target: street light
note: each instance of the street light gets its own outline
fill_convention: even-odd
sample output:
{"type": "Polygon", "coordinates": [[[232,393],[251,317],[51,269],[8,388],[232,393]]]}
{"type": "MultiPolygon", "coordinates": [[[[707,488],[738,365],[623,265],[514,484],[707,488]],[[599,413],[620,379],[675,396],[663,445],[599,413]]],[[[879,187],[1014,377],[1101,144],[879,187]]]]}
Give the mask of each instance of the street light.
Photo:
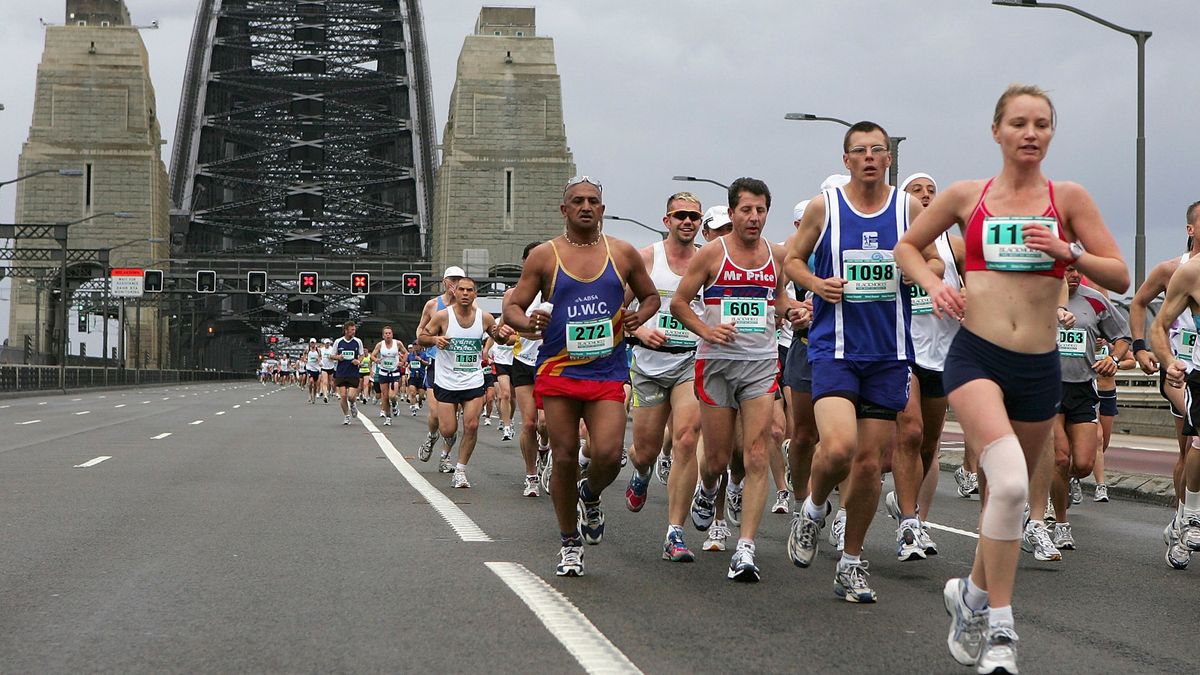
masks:
{"type": "Polygon", "coordinates": [[[1137,46],[1137,104],[1136,159],[1136,187],[1135,270],[1135,290],[1141,286],[1145,277],[1145,135],[1144,122],[1145,100],[1145,43],[1153,34],[1149,31],[1142,31],[1125,28],[1070,5],[1052,2],[1038,2],[1038,0],[992,0],[992,5],[1003,6],[1061,9],[1072,13],[1116,31],[1133,37],[1137,46]]]}
{"type": "Polygon", "coordinates": [[[620,221],[632,223],[661,236],[665,240],[669,233],[666,231],[655,228],[633,219],[614,215],[605,215],[604,219],[609,220],[620,221]]]}
{"type": "Polygon", "coordinates": [[[678,175],[671,178],[676,181],[691,182],[706,182],[720,187],[727,190],[729,189],[729,185],[711,179],[699,177],[678,175]]]}
{"type": "Polygon", "coordinates": [[[45,169],[21,176],[17,178],[4,181],[0,181],[0,187],[32,178],[36,176],[52,173],[56,173],[60,176],[81,176],[85,173],[79,169],[45,169]]]}
{"type": "MultiPolygon", "coordinates": [[[[892,161],[889,171],[889,183],[894,186],[898,186],[899,164],[899,144],[907,137],[899,136],[888,136],[888,142],[892,161]]],[[[784,115],[784,120],[797,121],[826,121],[835,123],[848,128],[853,127],[852,123],[836,117],[821,116],[805,113],[788,113],[784,115]]]]}

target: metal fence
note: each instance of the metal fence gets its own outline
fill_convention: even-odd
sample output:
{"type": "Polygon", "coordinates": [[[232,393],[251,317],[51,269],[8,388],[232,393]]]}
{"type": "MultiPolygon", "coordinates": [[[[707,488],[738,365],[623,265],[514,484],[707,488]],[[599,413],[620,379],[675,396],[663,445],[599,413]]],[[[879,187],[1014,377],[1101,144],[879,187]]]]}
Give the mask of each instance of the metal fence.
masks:
{"type": "MultiPolygon", "coordinates": [[[[199,370],[178,370],[136,369],[69,366],[65,369],[65,389],[75,389],[93,387],[150,384],[167,384],[206,381],[220,381],[250,379],[254,377],[254,373],[199,370]]],[[[59,368],[55,366],[25,365],[0,365],[0,392],[34,391],[59,389],[59,368]]]]}

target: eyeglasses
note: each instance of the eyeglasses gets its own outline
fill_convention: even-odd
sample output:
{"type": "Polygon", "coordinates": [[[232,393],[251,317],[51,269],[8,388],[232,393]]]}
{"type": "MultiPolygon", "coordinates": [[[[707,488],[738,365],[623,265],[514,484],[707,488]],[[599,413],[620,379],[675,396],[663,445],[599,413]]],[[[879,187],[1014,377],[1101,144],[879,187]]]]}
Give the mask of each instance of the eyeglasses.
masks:
{"type": "Polygon", "coordinates": [[[857,156],[861,156],[869,154],[874,155],[881,154],[885,154],[889,151],[888,148],[882,145],[874,145],[869,147],[863,146],[856,146],[852,147],[848,150],[848,154],[857,156]]]}
{"type": "Polygon", "coordinates": [[[694,210],[684,209],[668,211],[667,215],[681,221],[688,220],[695,222],[701,221],[703,214],[694,210]]]}
{"type": "Polygon", "coordinates": [[[587,183],[595,186],[598,190],[602,191],[602,186],[598,179],[584,175],[571,178],[564,186],[564,193],[572,187],[582,183],[587,183]]]}

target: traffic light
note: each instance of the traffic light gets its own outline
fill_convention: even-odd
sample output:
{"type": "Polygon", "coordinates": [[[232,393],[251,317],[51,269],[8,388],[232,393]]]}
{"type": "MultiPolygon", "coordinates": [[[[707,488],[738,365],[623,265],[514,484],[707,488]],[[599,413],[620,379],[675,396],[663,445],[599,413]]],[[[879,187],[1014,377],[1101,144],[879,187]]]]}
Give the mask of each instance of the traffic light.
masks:
{"type": "Polygon", "coordinates": [[[264,271],[249,271],[247,274],[247,285],[249,294],[265,294],[267,290],[267,273],[264,271]]]}
{"type": "Polygon", "coordinates": [[[162,270],[146,269],[143,275],[143,292],[152,293],[159,293],[163,292],[164,284],[164,276],[162,270]]]}
{"type": "Polygon", "coordinates": [[[200,293],[214,293],[216,289],[217,279],[215,271],[209,270],[199,270],[196,274],[196,290],[200,293]]]}
{"type": "Polygon", "coordinates": [[[89,332],[89,316],[81,311],[78,315],[78,324],[77,328],[79,333],[85,333],[89,332]]]}
{"type": "Polygon", "coordinates": [[[351,293],[354,295],[367,295],[369,292],[369,274],[356,272],[351,274],[351,293]]]}
{"type": "Polygon", "coordinates": [[[272,345],[277,343],[278,342],[278,338],[279,337],[271,335],[273,336],[269,336],[268,341],[272,345]]]}
{"type": "Polygon", "coordinates": [[[215,328],[211,325],[207,327],[207,333],[209,337],[210,337],[214,336],[215,332],[215,328]]]}
{"type": "Polygon", "coordinates": [[[303,272],[299,274],[299,294],[318,294],[319,280],[318,273],[314,272],[303,272]]]}
{"type": "Polygon", "coordinates": [[[421,295],[421,275],[418,273],[404,273],[402,277],[402,295],[421,295]]]}

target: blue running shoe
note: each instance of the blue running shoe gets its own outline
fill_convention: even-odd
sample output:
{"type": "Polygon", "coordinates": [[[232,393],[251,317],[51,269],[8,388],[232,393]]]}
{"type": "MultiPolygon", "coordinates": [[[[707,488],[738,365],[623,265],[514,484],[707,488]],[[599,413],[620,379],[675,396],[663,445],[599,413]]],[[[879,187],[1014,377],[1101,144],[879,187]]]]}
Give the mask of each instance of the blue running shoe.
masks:
{"type": "Polygon", "coordinates": [[[674,562],[694,562],[694,555],[686,545],[681,531],[671,530],[664,541],[662,558],[674,562]]]}
{"type": "MultiPolygon", "coordinates": [[[[579,527],[585,542],[590,545],[596,545],[602,541],[605,525],[604,515],[600,505],[600,498],[592,502],[585,502],[581,496],[578,502],[579,527]]],[[[579,483],[581,488],[586,478],[579,483]]]]}
{"type": "Polygon", "coordinates": [[[640,476],[635,469],[628,483],[625,495],[627,509],[633,512],[639,512],[644,506],[647,500],[647,495],[649,483],[649,476],[644,478],[640,476]]]}

